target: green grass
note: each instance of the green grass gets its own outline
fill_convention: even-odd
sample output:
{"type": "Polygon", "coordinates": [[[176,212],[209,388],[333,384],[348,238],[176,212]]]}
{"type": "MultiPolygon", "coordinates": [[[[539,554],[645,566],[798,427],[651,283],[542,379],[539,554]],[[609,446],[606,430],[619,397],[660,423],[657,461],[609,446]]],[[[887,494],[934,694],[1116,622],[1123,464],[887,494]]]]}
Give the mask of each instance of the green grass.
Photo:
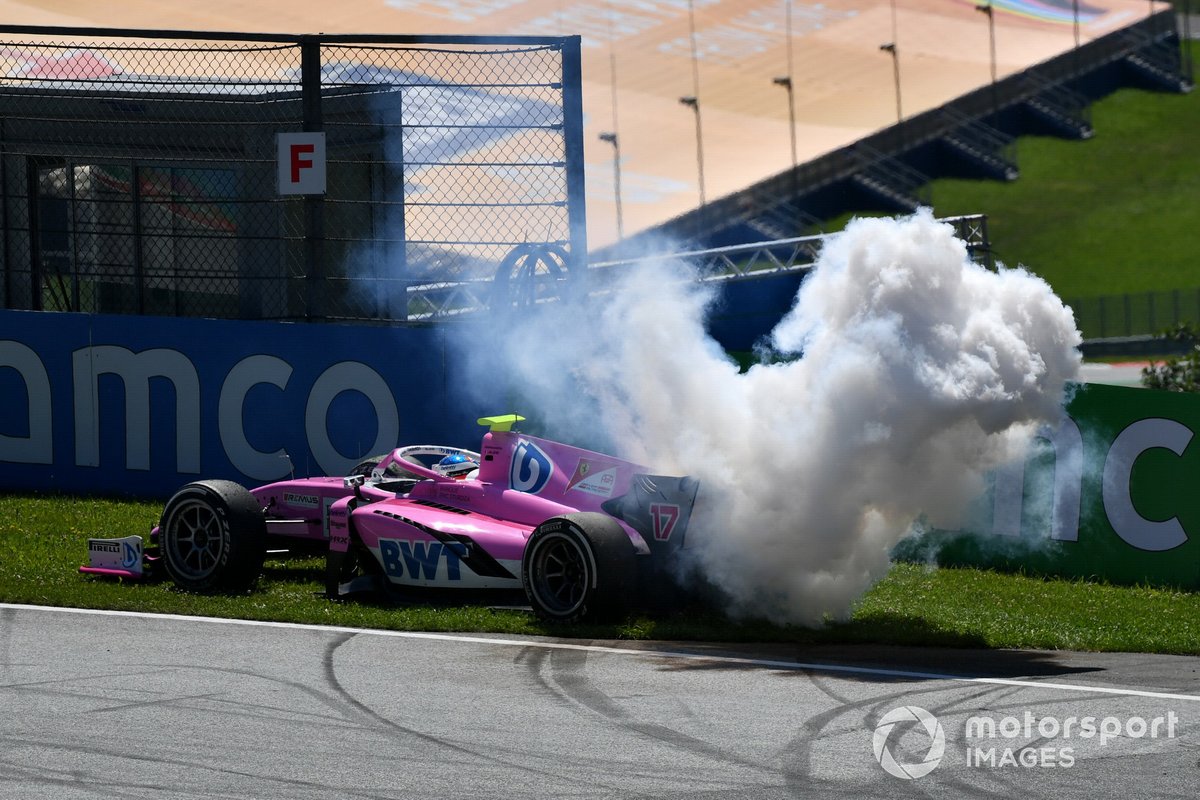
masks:
{"type": "Polygon", "coordinates": [[[400,630],[467,631],[596,638],[790,642],[801,644],[844,643],[1200,653],[1200,594],[1135,587],[1122,587],[964,569],[936,569],[900,563],[860,601],[848,622],[832,623],[819,630],[776,626],[761,620],[732,620],[710,611],[655,618],[636,615],[613,625],[561,628],[540,623],[530,613],[454,599],[435,603],[416,595],[405,604],[334,603],[321,596],[322,558],[268,560],[266,574],[255,591],[241,596],[201,596],[180,591],[168,582],[123,582],[80,575],[76,569],[86,556],[86,538],[147,531],[157,518],[160,505],[125,501],[0,495],[0,602],[126,610],[400,630]]]}
{"type": "MultiPolygon", "coordinates": [[[[1094,137],[1085,141],[1029,136],[1017,139],[1019,178],[1009,183],[991,180],[937,179],[929,187],[936,216],[983,213],[988,216],[990,237],[996,257],[1009,266],[1022,266],[1046,279],[1060,296],[1070,300],[1120,294],[1194,289],[1200,286],[1195,254],[1200,251],[1200,135],[1200,90],[1185,95],[1123,88],[1091,105],[1094,137]]],[[[1150,324],[1153,314],[1139,307],[1130,310],[1130,326],[1140,329],[1150,324]]],[[[1121,335],[1126,324],[1116,305],[1109,312],[1110,335],[1121,335]]],[[[840,230],[854,213],[827,222],[826,230],[840,230]]],[[[1194,313],[1193,295],[1187,294],[1181,314],[1194,313]]],[[[1157,298],[1160,322],[1171,298],[1157,298]]],[[[1193,58],[1200,62],[1200,42],[1190,42],[1193,58]]]]}
{"type": "MultiPolygon", "coordinates": [[[[1086,142],[1027,136],[1018,140],[1019,179],[1011,183],[944,179],[931,184],[935,213],[940,216],[982,212],[989,217],[989,230],[997,256],[1009,266],[1023,265],[1045,278],[1061,297],[1076,297],[1200,287],[1195,255],[1200,249],[1200,202],[1196,202],[1200,178],[1200,91],[1185,95],[1122,89],[1092,105],[1094,137],[1086,142]]],[[[1200,60],[1200,42],[1190,42],[1194,59],[1200,60]]]]}

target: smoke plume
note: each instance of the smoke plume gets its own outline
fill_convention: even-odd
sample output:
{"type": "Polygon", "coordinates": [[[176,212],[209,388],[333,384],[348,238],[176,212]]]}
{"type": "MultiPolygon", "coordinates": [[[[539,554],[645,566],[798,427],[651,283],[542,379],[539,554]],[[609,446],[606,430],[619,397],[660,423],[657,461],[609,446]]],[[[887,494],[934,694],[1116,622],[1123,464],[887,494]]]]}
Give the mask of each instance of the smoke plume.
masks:
{"type": "Polygon", "coordinates": [[[730,598],[733,612],[804,625],[847,616],[854,601],[888,570],[890,551],[919,517],[951,528],[983,490],[985,473],[1023,453],[1038,425],[1060,420],[1067,382],[1077,376],[1080,337],[1071,312],[1041,279],[1021,269],[988,270],[972,262],[951,228],[925,211],[901,220],[859,219],[828,241],[790,311],[773,331],[764,361],[743,372],[705,332],[704,319],[715,298],[686,263],[657,262],[624,277],[609,295],[591,298],[583,308],[557,304],[513,324],[482,353],[478,341],[463,349],[476,367],[468,382],[495,389],[495,375],[506,374],[551,434],[580,445],[580,431],[602,432],[617,454],[669,473],[692,475],[701,481],[700,497],[688,534],[691,563],[730,598]]]}

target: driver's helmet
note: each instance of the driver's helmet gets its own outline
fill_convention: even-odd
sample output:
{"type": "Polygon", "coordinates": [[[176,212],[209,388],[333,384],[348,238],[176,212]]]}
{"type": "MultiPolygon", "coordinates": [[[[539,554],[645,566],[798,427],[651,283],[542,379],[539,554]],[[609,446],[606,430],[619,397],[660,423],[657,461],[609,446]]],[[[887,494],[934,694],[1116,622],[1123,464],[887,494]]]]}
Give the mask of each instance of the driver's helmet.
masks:
{"type": "Polygon", "coordinates": [[[434,466],[434,471],[441,475],[457,479],[465,479],[468,475],[479,467],[478,462],[461,453],[456,453],[446,456],[434,466]]]}

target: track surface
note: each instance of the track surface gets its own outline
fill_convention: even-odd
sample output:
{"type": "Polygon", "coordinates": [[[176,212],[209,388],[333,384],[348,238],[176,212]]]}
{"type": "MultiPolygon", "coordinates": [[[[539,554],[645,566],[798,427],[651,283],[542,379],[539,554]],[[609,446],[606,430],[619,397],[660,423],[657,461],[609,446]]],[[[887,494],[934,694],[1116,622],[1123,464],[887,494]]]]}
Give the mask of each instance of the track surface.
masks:
{"type": "MultiPolygon", "coordinates": [[[[773,647],[737,653],[692,645],[646,645],[378,632],[0,605],[0,798],[176,798],[209,797],[301,798],[496,797],[975,797],[1192,797],[1200,759],[1200,658],[1025,652],[773,647]],[[886,774],[873,754],[873,732],[885,713],[911,704],[937,715],[947,741],[940,767],[908,781],[886,774]],[[1147,720],[1174,713],[1174,736],[1065,739],[1038,735],[1038,719],[1092,716],[1147,720]],[[1071,747],[1071,767],[968,766],[967,748],[976,744],[1034,752],[1071,747]],[[984,742],[965,738],[969,715],[1023,718],[1027,711],[1035,719],[1033,735],[984,742]]],[[[922,728],[900,723],[886,739],[888,750],[903,764],[919,763],[932,741],[922,728]]]]}
{"type": "Polygon", "coordinates": [[[1081,382],[1133,387],[1142,387],[1142,369],[1150,364],[1149,362],[1110,363],[1086,363],[1082,366],[1080,378],[1081,382]]]}

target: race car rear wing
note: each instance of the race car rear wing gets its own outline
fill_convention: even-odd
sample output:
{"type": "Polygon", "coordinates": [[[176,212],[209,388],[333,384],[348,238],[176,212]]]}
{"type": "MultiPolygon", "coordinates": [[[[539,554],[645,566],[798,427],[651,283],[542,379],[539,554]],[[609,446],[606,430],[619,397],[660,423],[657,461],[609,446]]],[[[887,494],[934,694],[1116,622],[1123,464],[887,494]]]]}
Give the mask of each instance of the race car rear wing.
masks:
{"type": "Polygon", "coordinates": [[[677,551],[684,546],[686,533],[699,485],[698,481],[689,477],[678,477],[644,474],[635,474],[627,493],[607,500],[600,506],[605,512],[629,525],[641,535],[655,560],[665,562],[677,551]]]}

